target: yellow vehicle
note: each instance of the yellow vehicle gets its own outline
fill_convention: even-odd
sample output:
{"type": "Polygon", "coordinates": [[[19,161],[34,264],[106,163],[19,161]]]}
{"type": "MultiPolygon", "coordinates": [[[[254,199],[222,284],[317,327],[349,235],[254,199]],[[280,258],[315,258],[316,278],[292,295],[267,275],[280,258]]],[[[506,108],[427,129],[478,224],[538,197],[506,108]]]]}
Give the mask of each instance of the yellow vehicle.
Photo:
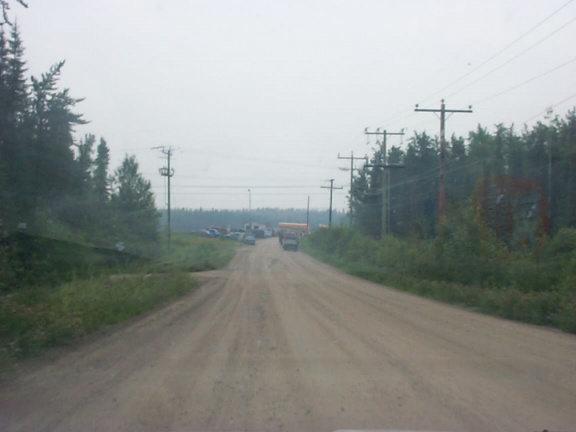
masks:
{"type": "Polygon", "coordinates": [[[302,223],[280,222],[278,225],[280,230],[283,230],[296,232],[299,234],[308,234],[308,225],[304,223],[303,223],[302,223]]]}

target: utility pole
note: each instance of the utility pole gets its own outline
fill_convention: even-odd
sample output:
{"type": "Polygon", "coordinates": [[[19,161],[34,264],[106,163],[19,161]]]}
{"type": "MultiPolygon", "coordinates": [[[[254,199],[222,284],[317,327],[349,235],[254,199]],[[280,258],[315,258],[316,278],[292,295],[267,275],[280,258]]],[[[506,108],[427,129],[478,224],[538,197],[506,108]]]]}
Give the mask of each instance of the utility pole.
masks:
{"type": "Polygon", "coordinates": [[[306,219],[307,233],[308,235],[310,233],[309,226],[309,221],[310,203],[310,196],[308,196],[307,201],[307,215],[306,219]]]}
{"type": "Polygon", "coordinates": [[[366,157],[354,157],[354,153],[352,151],[350,157],[341,157],[338,153],[338,159],[345,159],[350,160],[350,189],[349,212],[349,219],[350,227],[352,227],[353,221],[353,209],[352,205],[353,191],[353,178],[354,164],[354,160],[366,160],[366,157]]]}
{"type": "Polygon", "coordinates": [[[365,167],[381,168],[385,169],[385,173],[382,175],[387,175],[386,189],[382,188],[383,190],[383,196],[385,191],[388,198],[386,201],[386,205],[383,209],[383,219],[382,227],[382,231],[381,238],[384,238],[384,235],[389,234],[391,231],[390,223],[391,219],[390,190],[390,168],[404,168],[404,165],[394,164],[366,164],[365,167]]]}
{"type": "Polygon", "coordinates": [[[440,235],[443,235],[444,231],[445,205],[446,203],[445,180],[445,129],[446,113],[452,114],[457,113],[473,113],[471,104],[467,110],[460,110],[446,109],[445,102],[442,98],[440,109],[420,109],[417,103],[414,111],[419,112],[427,112],[440,113],[440,153],[439,176],[438,214],[438,227],[440,235]]]}
{"type": "MultiPolygon", "coordinates": [[[[392,136],[397,135],[402,136],[405,132],[388,132],[385,130],[381,130],[381,128],[377,128],[376,131],[370,132],[366,127],[365,132],[366,135],[382,135],[383,139],[381,145],[381,156],[382,160],[381,164],[372,166],[387,169],[388,168],[387,161],[387,136],[392,136]]],[[[385,171],[382,177],[382,221],[381,232],[382,232],[381,239],[388,231],[388,204],[387,193],[388,189],[387,184],[387,176],[385,171]]],[[[369,167],[372,165],[367,165],[365,166],[369,167]]]]}
{"type": "Polygon", "coordinates": [[[160,176],[167,177],[167,231],[168,249],[172,248],[171,247],[171,179],[174,175],[174,170],[171,166],[171,157],[174,149],[170,146],[167,147],[163,146],[159,146],[157,147],[153,147],[153,149],[160,149],[163,154],[166,155],[167,162],[167,166],[159,169],[160,176]]]}
{"type": "Polygon", "coordinates": [[[552,212],[552,152],[551,141],[549,142],[544,142],[547,146],[548,154],[548,211],[551,216],[552,212]]]}
{"type": "Polygon", "coordinates": [[[321,188],[330,189],[330,198],[329,217],[329,228],[331,228],[332,224],[332,211],[333,193],[333,189],[343,189],[343,187],[334,187],[333,185],[334,179],[330,179],[330,186],[321,186],[321,188]]]}
{"type": "Polygon", "coordinates": [[[252,229],[252,213],[251,196],[251,189],[248,189],[249,197],[249,230],[251,233],[252,229]]]}

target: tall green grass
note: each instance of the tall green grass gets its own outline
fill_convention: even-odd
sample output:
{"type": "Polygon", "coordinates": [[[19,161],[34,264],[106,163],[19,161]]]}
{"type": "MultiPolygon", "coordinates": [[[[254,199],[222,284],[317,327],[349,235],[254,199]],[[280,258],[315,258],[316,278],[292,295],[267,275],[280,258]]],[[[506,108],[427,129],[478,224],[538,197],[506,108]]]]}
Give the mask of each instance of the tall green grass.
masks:
{"type": "Polygon", "coordinates": [[[169,249],[165,240],[164,244],[162,256],[151,265],[150,269],[155,272],[169,270],[174,270],[191,272],[211,270],[224,267],[233,257],[240,243],[232,240],[213,238],[205,238],[183,233],[174,233],[172,236],[171,246],[169,249]]]}
{"type": "Polygon", "coordinates": [[[80,336],[90,333],[104,325],[117,323],[179,296],[191,290],[197,283],[184,273],[174,273],[169,275],[147,276],[142,274],[115,278],[104,276],[70,281],[56,287],[29,288],[6,295],[0,300],[0,363],[35,354],[42,348],[64,344],[80,336]]]}
{"type": "Polygon", "coordinates": [[[164,244],[164,252],[151,261],[134,261],[123,266],[97,267],[91,276],[84,272],[71,279],[67,277],[64,282],[27,286],[7,291],[0,295],[0,369],[10,365],[14,360],[36,354],[43,349],[68,343],[81,336],[92,332],[106,325],[117,323],[151,309],[192,290],[197,284],[188,272],[221,268],[231,260],[237,247],[237,242],[214,239],[205,239],[182,234],[175,234],[170,250],[164,244]]]}
{"type": "Polygon", "coordinates": [[[482,312],[539,325],[551,326],[576,333],[576,230],[562,230],[532,255],[516,254],[509,251],[486,231],[475,231],[467,228],[450,233],[442,240],[431,241],[414,239],[407,240],[389,237],[381,241],[367,237],[354,230],[342,228],[321,230],[308,237],[302,244],[304,251],[351,274],[431,298],[469,307],[482,312]]]}

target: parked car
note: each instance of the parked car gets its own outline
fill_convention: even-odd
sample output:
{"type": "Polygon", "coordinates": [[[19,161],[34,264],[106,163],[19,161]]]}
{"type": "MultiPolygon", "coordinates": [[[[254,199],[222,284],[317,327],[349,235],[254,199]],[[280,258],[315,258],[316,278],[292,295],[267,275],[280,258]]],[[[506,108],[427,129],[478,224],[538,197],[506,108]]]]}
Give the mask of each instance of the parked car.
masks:
{"type": "Polygon", "coordinates": [[[248,233],[244,235],[243,240],[244,244],[255,245],[256,241],[256,239],[254,235],[250,233],[248,233]]]}
{"type": "Polygon", "coordinates": [[[242,233],[238,232],[232,232],[227,234],[223,237],[227,239],[238,240],[242,233]]]}
{"type": "Polygon", "coordinates": [[[202,229],[192,232],[192,234],[201,237],[212,237],[208,230],[202,229]]]}
{"type": "Polygon", "coordinates": [[[211,228],[207,230],[209,232],[211,237],[216,238],[220,237],[220,233],[217,229],[211,228]]]}

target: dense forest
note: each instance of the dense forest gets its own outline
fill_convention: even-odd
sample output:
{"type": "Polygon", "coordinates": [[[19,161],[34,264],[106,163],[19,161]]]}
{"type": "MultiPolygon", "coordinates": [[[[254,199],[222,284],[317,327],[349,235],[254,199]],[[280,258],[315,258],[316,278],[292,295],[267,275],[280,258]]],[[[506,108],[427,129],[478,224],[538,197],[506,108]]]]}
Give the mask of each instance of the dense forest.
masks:
{"type": "Polygon", "coordinates": [[[69,89],[60,89],[58,84],[65,62],[58,62],[39,77],[27,78],[23,44],[17,26],[11,26],[8,33],[0,29],[0,269],[3,289],[10,289],[10,282],[52,266],[49,260],[53,246],[49,239],[112,249],[120,249],[139,254],[148,254],[155,248],[159,215],[156,210],[149,182],[142,177],[135,157],[127,155],[119,167],[111,173],[109,166],[109,148],[105,139],[88,134],[78,141],[73,138],[75,127],[88,122],[75,110],[81,99],[73,97],[69,89]]]}
{"type": "MultiPolygon", "coordinates": [[[[251,210],[236,210],[176,209],[172,210],[171,223],[173,231],[187,232],[212,227],[229,227],[233,229],[241,228],[250,221],[275,227],[281,222],[306,223],[307,217],[306,209],[259,208],[251,210]]],[[[329,217],[327,210],[310,210],[309,217],[309,225],[312,230],[317,229],[319,225],[327,225],[329,217]]],[[[332,216],[334,225],[340,225],[347,222],[347,213],[334,210],[332,216]]],[[[166,212],[162,211],[161,225],[166,225],[166,212]]]]}
{"type": "MultiPolygon", "coordinates": [[[[480,125],[465,138],[453,136],[447,141],[445,153],[446,229],[454,228],[463,220],[476,220],[491,228],[499,238],[509,246],[534,243],[538,236],[553,234],[563,227],[574,227],[576,223],[576,191],[574,183],[576,176],[576,113],[572,110],[563,117],[554,115],[530,128],[525,127],[519,132],[512,126],[496,125],[492,131],[480,125]]],[[[410,139],[406,149],[392,146],[387,153],[387,164],[400,166],[383,170],[377,167],[367,168],[354,178],[351,198],[356,224],[367,234],[379,238],[382,230],[382,201],[383,175],[388,178],[388,229],[390,234],[406,237],[433,238],[438,234],[439,138],[416,132],[410,139]]],[[[382,164],[382,149],[377,147],[371,159],[372,164],[382,164]]]]}

